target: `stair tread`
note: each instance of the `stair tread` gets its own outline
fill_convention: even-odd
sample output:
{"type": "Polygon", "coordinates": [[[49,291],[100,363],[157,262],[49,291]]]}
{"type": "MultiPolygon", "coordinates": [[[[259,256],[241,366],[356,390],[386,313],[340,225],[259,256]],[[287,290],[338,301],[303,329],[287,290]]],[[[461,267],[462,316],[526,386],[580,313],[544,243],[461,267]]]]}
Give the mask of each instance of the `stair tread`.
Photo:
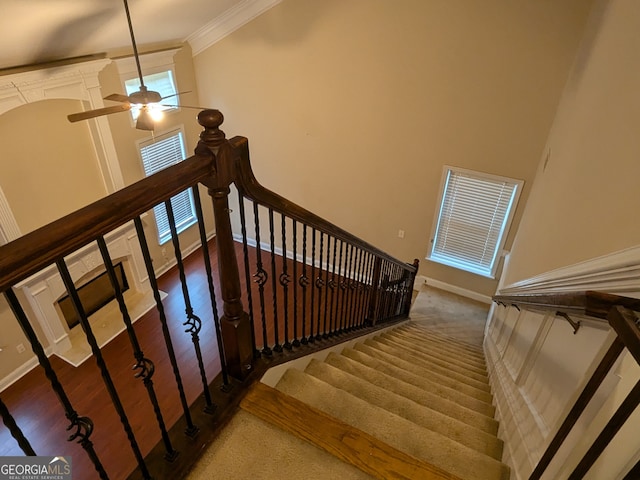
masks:
{"type": "Polygon", "coordinates": [[[497,460],[458,443],[445,436],[419,426],[406,419],[375,406],[340,389],[336,388],[298,370],[289,369],[275,388],[383,441],[395,448],[417,458],[432,464],[463,479],[483,480],[508,479],[510,469],[497,460]]]}
{"type": "MultiPolygon", "coordinates": [[[[403,396],[408,399],[419,404],[448,415],[474,427],[493,435],[498,432],[498,422],[489,416],[460,404],[455,401],[437,394],[433,391],[428,391],[380,371],[345,355],[340,355],[332,352],[325,360],[326,363],[367,381],[379,387],[403,396]]],[[[353,355],[365,355],[353,350],[353,355]]]]}
{"type": "MultiPolygon", "coordinates": [[[[474,342],[465,339],[461,334],[459,329],[446,328],[443,326],[433,325],[426,322],[420,322],[416,320],[412,321],[400,327],[399,330],[406,330],[432,339],[435,341],[440,341],[454,344],[468,351],[473,354],[483,356],[482,346],[474,342]]],[[[476,334],[471,336],[475,338],[476,334]]]]}
{"type": "Polygon", "coordinates": [[[374,478],[352,465],[342,461],[336,457],[307,442],[301,442],[298,438],[240,409],[188,475],[187,480],[195,480],[217,478],[241,479],[256,478],[292,478],[310,480],[324,480],[328,478],[335,478],[355,480],[366,480],[374,478]],[[300,460],[304,458],[304,468],[301,468],[300,460]]]}
{"type": "Polygon", "coordinates": [[[456,353],[441,349],[430,345],[426,346],[418,341],[412,341],[386,333],[373,338],[382,338],[428,361],[449,368],[454,368],[458,371],[466,374],[484,383],[488,383],[488,374],[482,365],[478,363],[468,361],[456,353]]]}
{"type": "Polygon", "coordinates": [[[436,316],[431,316],[424,318],[417,317],[414,315],[411,316],[411,326],[424,331],[428,331],[429,334],[447,337],[453,339],[457,342],[462,343],[473,349],[481,350],[484,336],[484,325],[480,326],[475,322],[466,322],[455,319],[446,319],[436,316]]]}
{"type": "Polygon", "coordinates": [[[313,376],[334,387],[339,388],[369,403],[406,419],[418,425],[445,436],[459,443],[496,459],[500,459],[502,452],[502,442],[494,436],[464,423],[444,413],[439,412],[422,405],[402,396],[386,390],[358,377],[345,372],[327,363],[312,359],[304,372],[313,376]]]}
{"type": "Polygon", "coordinates": [[[353,349],[345,349],[342,354],[346,356],[405,382],[429,392],[436,394],[444,398],[454,401],[463,406],[488,416],[493,417],[495,409],[490,403],[472,396],[453,386],[444,385],[433,379],[426,376],[418,375],[386,361],[385,354],[363,344],[356,344],[353,349]]]}
{"type": "Polygon", "coordinates": [[[472,352],[460,345],[446,340],[443,338],[431,337],[424,335],[420,332],[415,330],[400,327],[396,329],[389,331],[388,334],[416,344],[427,346],[437,349],[438,351],[447,352],[455,355],[466,362],[479,367],[486,372],[486,363],[483,352],[472,352]]]}
{"type": "Polygon", "coordinates": [[[492,403],[492,398],[488,382],[481,382],[462,373],[423,360],[415,355],[388,344],[384,340],[368,339],[363,342],[363,344],[379,351],[387,356],[386,358],[392,363],[414,373],[416,372],[453,388],[455,387],[488,403],[492,403]]]}

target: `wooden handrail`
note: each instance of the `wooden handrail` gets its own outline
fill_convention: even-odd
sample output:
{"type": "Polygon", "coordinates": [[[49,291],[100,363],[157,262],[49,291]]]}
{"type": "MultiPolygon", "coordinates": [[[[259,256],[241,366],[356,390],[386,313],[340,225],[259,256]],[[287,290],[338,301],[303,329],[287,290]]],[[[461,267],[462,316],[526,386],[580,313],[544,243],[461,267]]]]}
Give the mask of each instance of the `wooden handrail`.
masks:
{"type": "Polygon", "coordinates": [[[236,136],[229,141],[238,150],[239,156],[236,167],[238,175],[235,180],[236,185],[242,195],[279,213],[284,213],[288,216],[311,227],[329,234],[336,238],[349,243],[359,248],[398,265],[413,273],[417,270],[412,264],[404,262],[392,256],[343,229],[262,186],[255,177],[250,163],[248,141],[245,137],[236,136]]]}
{"type": "Polygon", "coordinates": [[[555,311],[570,314],[584,315],[600,319],[606,320],[609,312],[614,306],[619,305],[631,310],[640,311],[640,299],[594,291],[581,291],[579,292],[552,294],[532,294],[498,295],[493,297],[493,302],[509,305],[514,305],[547,311],[555,311]]]}
{"type": "Polygon", "coordinates": [[[154,206],[206,178],[212,174],[212,165],[210,157],[193,156],[160,172],[145,178],[129,186],[0,247],[0,291],[6,290],[22,280],[54,263],[57,258],[70,254],[99,237],[111,231],[150,209],[154,206]]]}

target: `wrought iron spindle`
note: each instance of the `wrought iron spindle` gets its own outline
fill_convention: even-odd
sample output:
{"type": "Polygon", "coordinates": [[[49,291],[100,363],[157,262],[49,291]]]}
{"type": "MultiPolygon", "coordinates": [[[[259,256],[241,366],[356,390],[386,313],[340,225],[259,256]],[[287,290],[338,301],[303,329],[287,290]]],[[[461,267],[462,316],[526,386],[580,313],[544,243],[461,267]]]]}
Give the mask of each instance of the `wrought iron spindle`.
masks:
{"type": "MultiPolygon", "coordinates": [[[[202,252],[210,298],[217,344],[223,382],[223,389],[227,389],[229,382],[227,367],[222,342],[222,338],[215,290],[207,237],[204,223],[204,219],[198,186],[192,186],[192,191],[197,220],[202,252]]],[[[251,331],[253,334],[253,325],[251,325],[251,331]]]]}
{"type": "Polygon", "coordinates": [[[274,216],[273,211],[270,207],[268,210],[270,242],[271,275],[272,283],[273,320],[275,341],[273,350],[279,353],[283,350],[279,340],[279,320],[278,316],[277,285],[277,279],[278,277],[276,269],[275,249],[274,216]]]}
{"type": "MultiPolygon", "coordinates": [[[[296,285],[294,282],[293,289],[293,302],[294,308],[293,331],[293,340],[292,345],[297,348],[300,344],[298,337],[298,290],[296,285]]],[[[297,267],[298,263],[297,256],[297,223],[295,219],[292,220],[293,240],[293,279],[297,279],[297,267]]]]}
{"type": "Polygon", "coordinates": [[[146,389],[160,430],[161,436],[165,449],[165,453],[164,458],[169,461],[174,461],[178,455],[178,451],[173,448],[171,441],[169,437],[152,380],[155,370],[155,365],[151,360],[145,357],[140,345],[132,323],[124,297],[113,264],[106,242],[103,236],[97,237],[97,242],[107,274],[109,278],[126,329],[136,362],[133,367],[135,374],[135,378],[141,378],[146,389]]]}
{"type": "Polygon", "coordinates": [[[335,277],[336,261],[337,253],[336,248],[338,239],[334,237],[333,247],[332,262],[331,279],[328,283],[330,290],[331,294],[329,310],[329,325],[330,335],[334,335],[337,330],[334,304],[335,300],[335,294],[336,284],[335,277]]]}
{"type": "Polygon", "coordinates": [[[182,323],[186,328],[184,333],[190,333],[197,361],[203,389],[203,393],[205,400],[205,407],[204,412],[212,414],[215,410],[216,406],[212,401],[210,393],[201,350],[199,335],[202,325],[201,319],[194,312],[191,303],[178,235],[171,200],[165,202],[166,211],[171,233],[171,237],[178,269],[185,307],[186,321],[182,323]]]}
{"type": "Polygon", "coordinates": [[[24,453],[28,456],[36,456],[36,454],[28,440],[24,435],[22,431],[17,424],[14,418],[5,404],[0,397],[0,415],[2,418],[4,424],[8,429],[10,433],[24,453]]]}
{"type": "MultiPolygon", "coordinates": [[[[315,299],[315,280],[312,280],[314,283],[311,288],[311,300],[309,320],[310,326],[310,334],[308,340],[312,343],[316,340],[313,333],[314,329],[314,325],[315,299]]],[[[315,279],[315,272],[316,268],[315,263],[316,241],[316,229],[312,227],[312,247],[311,270],[311,279],[315,279]]]]}
{"type": "Polygon", "coordinates": [[[339,291],[340,297],[340,307],[339,311],[340,321],[340,331],[342,332],[346,331],[347,321],[345,311],[346,280],[347,270],[346,266],[348,262],[347,261],[348,248],[343,240],[341,243],[340,256],[339,264],[341,265],[341,272],[339,285],[340,289],[339,291]],[[343,260],[343,250],[344,252],[344,263],[343,260]]]}
{"type": "Polygon", "coordinates": [[[77,441],[85,451],[93,464],[101,479],[108,479],[108,476],[98,456],[90,439],[94,426],[93,421],[88,417],[80,416],[73,407],[54,370],[31,324],[12,289],[3,292],[12,311],[28,341],[54,391],[65,412],[65,416],[70,422],[66,430],[71,432],[66,441],[77,441]]]}
{"type": "MultiPolygon", "coordinates": [[[[324,336],[322,331],[321,333],[321,316],[323,291],[324,281],[322,277],[323,272],[324,238],[324,234],[321,230],[320,234],[319,259],[319,265],[318,274],[315,280],[315,285],[318,290],[317,324],[317,332],[316,339],[321,340],[324,336]]],[[[326,329],[323,331],[326,332],[326,329]]]]}
{"type": "Polygon", "coordinates": [[[260,230],[259,213],[258,204],[253,202],[254,221],[255,227],[256,249],[256,272],[253,276],[257,279],[254,281],[258,284],[259,294],[259,299],[261,315],[263,343],[262,354],[267,356],[271,356],[273,352],[269,346],[266,321],[266,313],[264,293],[264,286],[268,280],[268,275],[263,266],[261,252],[260,230]]]}
{"type": "Polygon", "coordinates": [[[151,479],[150,475],[125,411],[105,362],[101,351],[88,320],[87,316],[64,259],[58,259],[56,264],[68,294],[71,299],[75,312],[89,344],[96,362],[101,373],[104,382],[113,404],[120,419],[141,472],[145,479],[151,479]]]}
{"type": "Polygon", "coordinates": [[[244,203],[244,198],[240,192],[238,192],[238,200],[241,223],[241,229],[243,249],[243,255],[245,275],[245,280],[247,295],[248,311],[251,328],[251,336],[254,353],[254,358],[259,358],[260,354],[257,348],[255,333],[255,322],[253,308],[253,304],[251,284],[250,264],[248,246],[246,223],[246,215],[244,203]]]}
{"type": "Polygon", "coordinates": [[[286,223],[284,214],[281,214],[281,230],[282,252],[282,272],[279,278],[280,283],[283,288],[283,296],[284,304],[283,308],[284,320],[284,342],[283,346],[288,350],[292,350],[292,345],[289,341],[289,326],[288,303],[288,285],[291,281],[291,277],[288,273],[287,258],[286,227],[286,223]]]}
{"type": "Polygon", "coordinates": [[[152,290],[158,313],[162,331],[170,362],[176,383],[183,412],[186,424],[185,434],[190,437],[195,437],[199,430],[193,423],[182,380],[175,353],[161,296],[154,270],[151,256],[149,250],[142,222],[140,217],[135,217],[134,222],[151,288],[152,290]]]}
{"type": "Polygon", "coordinates": [[[303,237],[302,268],[302,274],[299,279],[299,284],[302,289],[302,334],[300,342],[305,345],[309,343],[306,334],[307,301],[307,289],[309,282],[309,280],[306,274],[307,270],[307,262],[306,258],[307,248],[307,226],[303,223],[303,237]]]}

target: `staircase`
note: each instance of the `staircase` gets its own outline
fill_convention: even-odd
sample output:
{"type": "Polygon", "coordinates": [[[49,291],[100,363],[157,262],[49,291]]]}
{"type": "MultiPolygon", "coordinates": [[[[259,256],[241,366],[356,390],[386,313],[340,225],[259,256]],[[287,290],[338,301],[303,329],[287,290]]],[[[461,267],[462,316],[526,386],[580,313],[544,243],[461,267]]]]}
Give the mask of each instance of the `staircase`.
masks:
{"type": "Polygon", "coordinates": [[[303,371],[292,368],[286,371],[274,389],[263,384],[256,384],[242,402],[238,413],[195,468],[188,478],[287,478],[327,479],[394,478],[492,480],[509,479],[509,468],[500,462],[503,444],[497,437],[498,423],[493,419],[494,409],[481,346],[482,324],[463,318],[448,320],[437,314],[416,314],[415,304],[410,321],[336,352],[329,353],[323,361],[312,359],[303,371]]]}

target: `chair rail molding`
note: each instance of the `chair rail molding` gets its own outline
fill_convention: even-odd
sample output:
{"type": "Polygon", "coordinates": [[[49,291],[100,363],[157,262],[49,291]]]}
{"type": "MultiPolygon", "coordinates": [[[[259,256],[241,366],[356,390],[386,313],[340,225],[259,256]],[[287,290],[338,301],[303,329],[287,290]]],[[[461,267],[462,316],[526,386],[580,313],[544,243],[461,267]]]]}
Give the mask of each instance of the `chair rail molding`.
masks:
{"type": "Polygon", "coordinates": [[[519,293],[536,294],[580,291],[585,290],[595,290],[637,298],[640,298],[640,245],[560,268],[499,288],[498,294],[502,295],[519,294],[519,293]]]}

